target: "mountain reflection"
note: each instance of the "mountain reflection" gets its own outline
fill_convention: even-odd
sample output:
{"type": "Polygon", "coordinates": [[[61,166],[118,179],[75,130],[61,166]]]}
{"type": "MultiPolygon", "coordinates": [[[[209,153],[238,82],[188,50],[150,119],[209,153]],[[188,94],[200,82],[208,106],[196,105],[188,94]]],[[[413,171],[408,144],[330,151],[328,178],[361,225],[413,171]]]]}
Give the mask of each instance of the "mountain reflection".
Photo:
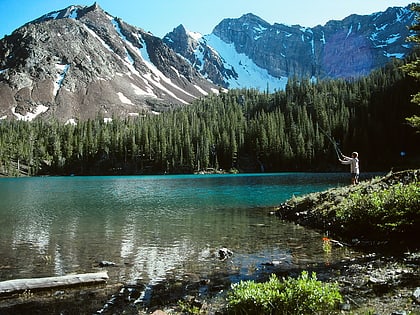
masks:
{"type": "MultiPolygon", "coordinates": [[[[176,176],[124,177],[69,177],[0,179],[0,263],[0,281],[16,278],[49,276],[100,271],[99,263],[103,261],[111,262],[116,266],[106,266],[112,282],[130,283],[138,281],[151,285],[169,277],[181,277],[186,274],[205,277],[215,272],[224,272],[247,276],[267,262],[280,262],[284,268],[289,268],[295,264],[305,264],[323,260],[322,236],[315,232],[282,221],[270,214],[270,207],[275,206],[297,191],[304,193],[323,189],[336,185],[337,175],[331,174],[330,181],[319,182],[319,176],[310,174],[268,174],[243,176],[176,176]],[[224,261],[218,260],[217,253],[220,247],[229,248],[235,255],[224,261]]],[[[330,260],[338,259],[346,253],[332,253],[330,260]]]]}

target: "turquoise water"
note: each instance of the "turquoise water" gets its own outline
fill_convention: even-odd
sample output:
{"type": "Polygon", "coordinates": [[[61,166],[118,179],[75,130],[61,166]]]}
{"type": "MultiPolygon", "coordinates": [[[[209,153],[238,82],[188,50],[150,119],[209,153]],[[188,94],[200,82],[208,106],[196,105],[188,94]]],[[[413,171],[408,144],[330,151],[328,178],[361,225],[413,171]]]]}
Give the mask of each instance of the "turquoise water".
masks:
{"type": "Polygon", "coordinates": [[[274,207],[293,196],[347,184],[348,174],[283,173],[258,175],[214,175],[77,177],[0,178],[0,281],[17,278],[49,276],[99,271],[99,261],[112,261],[117,267],[109,267],[110,281],[127,283],[137,281],[156,283],[168,277],[180,277],[186,274],[195,274],[198,278],[208,276],[216,271],[231,274],[233,279],[247,277],[267,262],[275,261],[282,265],[284,269],[338,259],[349,253],[338,251],[326,256],[322,249],[322,235],[290,223],[283,222],[272,214],[274,207]],[[222,261],[217,258],[218,249],[224,246],[234,253],[230,259],[222,261]]]}

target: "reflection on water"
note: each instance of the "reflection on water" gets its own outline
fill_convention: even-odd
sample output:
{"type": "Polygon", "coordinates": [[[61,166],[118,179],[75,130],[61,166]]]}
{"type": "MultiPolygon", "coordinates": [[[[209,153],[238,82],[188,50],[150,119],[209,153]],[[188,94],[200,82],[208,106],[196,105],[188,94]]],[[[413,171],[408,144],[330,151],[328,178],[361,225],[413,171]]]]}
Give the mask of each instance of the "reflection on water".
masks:
{"type": "Polygon", "coordinates": [[[336,250],[326,258],[322,248],[322,235],[295,225],[283,222],[270,214],[270,207],[276,206],[291,196],[321,190],[348,182],[347,174],[287,174],[248,175],[217,175],[102,177],[0,178],[0,280],[91,272],[99,269],[98,261],[113,261],[118,267],[108,269],[111,281],[128,283],[139,280],[149,283],[157,282],[169,276],[177,277],[188,273],[203,277],[215,272],[224,272],[232,275],[232,279],[246,278],[268,263],[278,264],[286,269],[296,266],[306,266],[314,263],[339,259],[348,253],[336,250]],[[235,252],[230,259],[221,262],[217,257],[217,250],[223,246],[235,252]]]}

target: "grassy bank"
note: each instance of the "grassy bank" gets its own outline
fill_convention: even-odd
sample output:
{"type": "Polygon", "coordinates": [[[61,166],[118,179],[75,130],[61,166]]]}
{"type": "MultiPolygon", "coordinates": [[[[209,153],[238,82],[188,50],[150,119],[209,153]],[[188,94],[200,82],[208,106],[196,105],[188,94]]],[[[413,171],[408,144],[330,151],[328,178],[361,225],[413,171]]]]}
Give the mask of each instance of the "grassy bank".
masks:
{"type": "MultiPolygon", "coordinates": [[[[335,314],[340,312],[336,305],[342,300],[348,301],[341,306],[341,310],[352,310],[349,314],[374,314],[378,311],[394,309],[398,315],[400,310],[408,310],[410,314],[417,314],[418,309],[410,292],[418,285],[417,258],[417,253],[408,260],[406,252],[402,263],[394,258],[384,256],[349,266],[329,266],[330,270],[323,271],[332,283],[323,283],[307,277],[306,270],[299,279],[288,279],[278,282],[275,277],[264,283],[243,282],[234,286],[228,295],[228,311],[234,314],[335,314]],[[404,277],[400,279],[394,276],[403,270],[404,277]],[[338,291],[334,280],[339,282],[341,295],[338,291]],[[408,265],[413,266],[414,270],[409,270],[408,265]],[[271,284],[275,282],[274,291],[271,284]]],[[[381,249],[418,250],[418,233],[420,226],[420,170],[407,170],[386,175],[355,185],[331,189],[326,191],[293,198],[282,204],[277,211],[279,217],[299,224],[318,229],[345,242],[364,247],[369,250],[378,250],[378,245],[384,245],[381,249]]]]}
{"type": "Polygon", "coordinates": [[[355,185],[330,189],[326,191],[293,198],[282,204],[277,211],[278,217],[306,226],[322,230],[329,235],[348,241],[363,245],[376,244],[399,244],[403,243],[408,246],[416,246],[416,237],[420,227],[420,169],[392,173],[355,185]]]}

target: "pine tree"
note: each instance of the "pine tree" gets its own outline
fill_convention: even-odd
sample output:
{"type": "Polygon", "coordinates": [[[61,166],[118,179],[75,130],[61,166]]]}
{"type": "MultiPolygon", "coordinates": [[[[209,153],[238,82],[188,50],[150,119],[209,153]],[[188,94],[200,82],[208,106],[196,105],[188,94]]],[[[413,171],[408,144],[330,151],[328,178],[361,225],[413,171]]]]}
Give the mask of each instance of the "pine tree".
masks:
{"type": "MultiPolygon", "coordinates": [[[[420,3],[412,5],[411,9],[416,13],[416,20],[418,22],[409,28],[417,33],[408,38],[409,41],[416,43],[417,49],[420,50],[420,3]]],[[[402,67],[404,71],[408,74],[413,77],[417,80],[420,80],[420,59],[418,55],[416,55],[414,60],[407,64],[402,67]]],[[[414,115],[406,119],[412,126],[416,128],[420,128],[420,116],[414,115]]],[[[416,104],[420,105],[420,91],[412,97],[412,102],[416,104]]]]}

